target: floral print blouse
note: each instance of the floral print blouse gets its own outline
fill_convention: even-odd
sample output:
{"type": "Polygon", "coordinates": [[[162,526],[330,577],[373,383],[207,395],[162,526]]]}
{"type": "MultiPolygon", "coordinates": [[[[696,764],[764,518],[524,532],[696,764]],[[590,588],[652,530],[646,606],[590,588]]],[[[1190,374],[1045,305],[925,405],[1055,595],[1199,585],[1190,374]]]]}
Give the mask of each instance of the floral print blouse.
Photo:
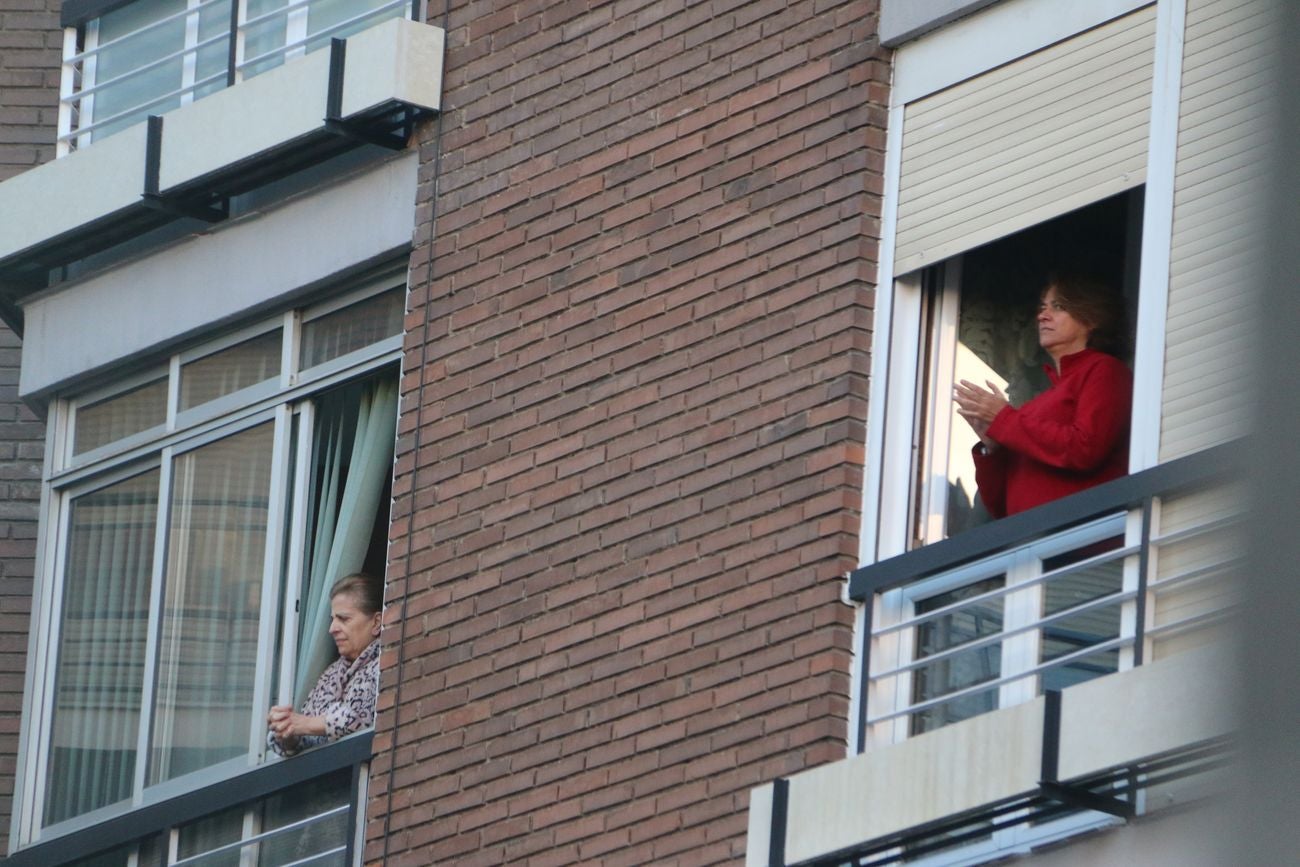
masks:
{"type": "Polygon", "coordinates": [[[287,749],[281,745],[272,732],[268,732],[268,747],[279,755],[288,756],[371,726],[374,722],[379,679],[379,659],[380,641],[374,640],[351,663],[341,657],[325,669],[298,712],[308,716],[320,716],[324,718],[326,732],[325,736],[302,736],[294,748],[287,749]]]}

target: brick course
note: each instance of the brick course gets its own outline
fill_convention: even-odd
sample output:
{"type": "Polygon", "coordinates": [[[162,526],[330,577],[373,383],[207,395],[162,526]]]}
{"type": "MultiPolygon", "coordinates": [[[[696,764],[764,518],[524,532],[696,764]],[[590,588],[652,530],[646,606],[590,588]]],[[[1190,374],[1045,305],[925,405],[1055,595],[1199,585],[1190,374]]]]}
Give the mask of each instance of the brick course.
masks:
{"type": "Polygon", "coordinates": [[[57,131],[57,122],[62,33],[59,23],[60,0],[0,0],[0,181],[52,159],[57,131]]]}
{"type": "Polygon", "coordinates": [[[840,600],[843,573],[855,567],[889,58],[875,43],[875,3],[838,0],[451,2],[443,117],[420,131],[423,160],[392,523],[382,691],[367,829],[368,864],[713,864],[743,860],[748,790],[761,782],[842,756],[846,738],[853,613],[840,600]]]}
{"type": "MultiPolygon", "coordinates": [[[[7,851],[22,703],[33,579],[44,433],[44,426],[17,397],[21,344],[16,334],[0,323],[0,852],[7,851]]],[[[56,133],[61,34],[58,24],[59,0],[0,0],[0,181],[53,158],[56,133]]]]}

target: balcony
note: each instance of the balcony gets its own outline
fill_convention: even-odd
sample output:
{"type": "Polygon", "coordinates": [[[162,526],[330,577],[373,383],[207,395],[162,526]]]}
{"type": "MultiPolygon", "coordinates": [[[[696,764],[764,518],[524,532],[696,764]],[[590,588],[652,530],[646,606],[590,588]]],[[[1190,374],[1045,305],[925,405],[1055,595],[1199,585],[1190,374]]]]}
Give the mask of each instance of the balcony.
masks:
{"type": "Polygon", "coordinates": [[[1232,671],[1221,632],[1234,611],[1241,561],[1236,534],[1243,506],[1232,485],[1241,445],[1229,444],[1180,459],[853,572],[848,595],[865,605],[869,626],[862,650],[858,739],[863,754],[753,791],[749,863],[778,865],[921,863],[934,852],[937,863],[975,863],[1134,816],[1157,790],[1161,801],[1191,799],[1222,760],[1232,728],[1225,696],[1232,671]]]}
{"type": "MultiPolygon", "coordinates": [[[[85,68],[100,62],[87,51],[71,57],[72,72],[65,71],[67,143],[81,143],[68,155],[0,183],[0,282],[11,300],[45,285],[52,270],[181,219],[218,222],[229,217],[232,198],[365,144],[404,149],[416,119],[439,110],[444,33],[438,28],[394,16],[375,22],[372,17],[399,9],[391,3],[292,41],[280,42],[274,53],[251,55],[228,69],[225,80],[240,78],[234,86],[206,87],[203,78],[186,77],[181,93],[168,92],[167,101],[146,95],[143,102],[121,96],[127,108],[99,118],[85,106],[109,92],[108,80],[74,88],[68,82],[87,82],[85,68]],[[342,38],[332,35],[362,25],[366,28],[342,38]],[[319,43],[329,50],[311,51],[319,43]]],[[[250,29],[269,20],[261,17],[246,19],[222,38],[237,48],[234,59],[249,53],[250,29]]],[[[194,68],[208,42],[187,43],[181,54],[161,56],[194,68]]],[[[287,22],[320,2],[284,4],[276,13],[287,22]]],[[[146,63],[112,80],[123,87],[148,67],[146,63]]],[[[89,3],[124,10],[143,4],[89,3]]]]}
{"type": "Polygon", "coordinates": [[[262,765],[235,776],[166,799],[144,804],[129,812],[91,826],[11,853],[3,862],[10,867],[45,867],[86,862],[93,858],[96,865],[154,864],[196,867],[232,863],[266,863],[342,867],[353,864],[365,797],[365,785],[373,734],[363,732],[285,760],[262,765]]]}

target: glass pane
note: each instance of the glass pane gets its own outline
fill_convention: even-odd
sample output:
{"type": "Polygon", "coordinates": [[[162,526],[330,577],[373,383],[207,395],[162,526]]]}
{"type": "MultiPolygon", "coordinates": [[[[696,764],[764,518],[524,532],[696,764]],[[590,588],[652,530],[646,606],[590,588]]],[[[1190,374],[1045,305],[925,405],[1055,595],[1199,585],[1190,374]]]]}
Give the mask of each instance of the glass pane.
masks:
{"type": "Polygon", "coordinates": [[[280,369],[282,332],[277,329],[186,364],[181,367],[180,408],[186,410],[239,390],[278,376],[280,369]]]}
{"type": "Polygon", "coordinates": [[[195,53],[194,98],[201,98],[222,89],[226,86],[229,59],[231,10],[229,0],[201,8],[198,18],[198,47],[195,53]]]}
{"type": "Polygon", "coordinates": [[[126,112],[122,118],[94,131],[95,140],[141,120],[148,114],[159,114],[180,104],[179,95],[162,98],[182,85],[183,57],[163,58],[183,48],[185,43],[185,17],[162,23],[164,18],[185,9],[185,0],[158,0],[150,3],[130,3],[99,17],[99,44],[105,47],[89,62],[94,64],[93,83],[103,88],[85,99],[90,103],[83,102],[82,111],[93,120],[101,120],[126,112]]]}
{"type": "Polygon", "coordinates": [[[74,454],[79,454],[165,423],[166,418],[167,382],[164,378],[98,402],[78,407],[75,415],[74,454]]]}
{"type": "Polygon", "coordinates": [[[274,428],[270,422],[180,456],[175,462],[168,535],[168,555],[149,781],[154,784],[246,753],[249,745],[271,465],[274,428]]]}
{"type": "Polygon", "coordinates": [[[306,369],[401,333],[403,326],[405,299],[404,289],[397,288],[307,322],[303,328],[300,368],[306,369]]]}
{"type": "MultiPolygon", "coordinates": [[[[1044,627],[1039,662],[1047,662],[1117,638],[1120,633],[1121,602],[1116,602],[1066,617],[1044,627]]],[[[1123,559],[1092,565],[1047,581],[1044,588],[1044,617],[1122,592],[1123,559]]],[[[1045,689],[1060,689],[1118,670],[1118,648],[1073,660],[1064,665],[1044,671],[1041,686],[1045,689]]],[[[1058,569],[1122,546],[1123,537],[1114,537],[1043,561],[1044,571],[1058,569]]]]}
{"type": "Polygon", "coordinates": [[[77,498],[71,503],[58,640],[55,691],[44,820],[47,825],[129,798],[132,793],[139,729],[159,481],[159,470],[153,470],[77,498]]]}
{"type": "Polygon", "coordinates": [[[242,69],[245,78],[254,76],[284,63],[283,48],[286,41],[287,25],[287,13],[282,11],[288,0],[248,0],[244,28],[244,58],[252,63],[242,69]]]}
{"type": "MultiPolygon", "coordinates": [[[[178,830],[177,847],[177,859],[190,858],[242,839],[246,811],[241,806],[205,817],[182,827],[178,830]]],[[[206,867],[240,867],[240,849],[231,849],[191,862],[206,867]]]]}
{"type": "Polygon", "coordinates": [[[310,785],[279,793],[263,802],[261,827],[268,836],[260,845],[259,867],[271,867],[316,857],[311,863],[344,865],[344,852],[338,851],[346,846],[349,829],[349,816],[346,808],[351,802],[351,771],[342,771],[320,780],[313,780],[310,785]],[[321,815],[338,810],[331,815],[321,815]]]}
{"type": "MultiPolygon", "coordinates": [[[[1004,596],[991,599],[975,602],[917,626],[915,632],[915,656],[917,660],[1002,632],[1004,596]]],[[[912,703],[925,701],[1001,677],[1001,644],[995,643],[949,656],[913,670],[912,703]]],[[[957,698],[916,713],[911,716],[911,733],[918,734],[995,709],[997,705],[997,690],[992,689],[957,698]]],[[[919,601],[915,605],[916,615],[922,615],[1003,587],[1006,578],[1000,575],[919,601]]]]}
{"type": "Polygon", "coordinates": [[[311,0],[308,9],[308,36],[315,37],[309,42],[308,51],[315,50],[328,44],[329,38],[342,38],[370,27],[390,18],[404,17],[408,14],[410,3],[391,0],[311,0]]]}

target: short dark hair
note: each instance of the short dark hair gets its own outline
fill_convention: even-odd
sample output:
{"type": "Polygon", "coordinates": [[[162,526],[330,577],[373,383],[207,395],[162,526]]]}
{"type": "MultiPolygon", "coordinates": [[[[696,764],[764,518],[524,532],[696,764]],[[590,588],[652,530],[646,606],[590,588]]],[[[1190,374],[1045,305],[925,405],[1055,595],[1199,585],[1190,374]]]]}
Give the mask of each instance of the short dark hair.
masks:
{"type": "Polygon", "coordinates": [[[1127,338],[1124,303],[1119,294],[1106,283],[1084,275],[1063,272],[1050,275],[1042,294],[1051,288],[1056,288],[1058,299],[1070,314],[1089,329],[1088,346],[1113,354],[1123,353],[1127,338]]]}
{"type": "Polygon", "coordinates": [[[361,573],[354,573],[338,580],[331,588],[330,595],[331,600],[340,595],[348,594],[352,596],[363,613],[369,615],[382,611],[382,587],[379,581],[368,575],[361,573]]]}

